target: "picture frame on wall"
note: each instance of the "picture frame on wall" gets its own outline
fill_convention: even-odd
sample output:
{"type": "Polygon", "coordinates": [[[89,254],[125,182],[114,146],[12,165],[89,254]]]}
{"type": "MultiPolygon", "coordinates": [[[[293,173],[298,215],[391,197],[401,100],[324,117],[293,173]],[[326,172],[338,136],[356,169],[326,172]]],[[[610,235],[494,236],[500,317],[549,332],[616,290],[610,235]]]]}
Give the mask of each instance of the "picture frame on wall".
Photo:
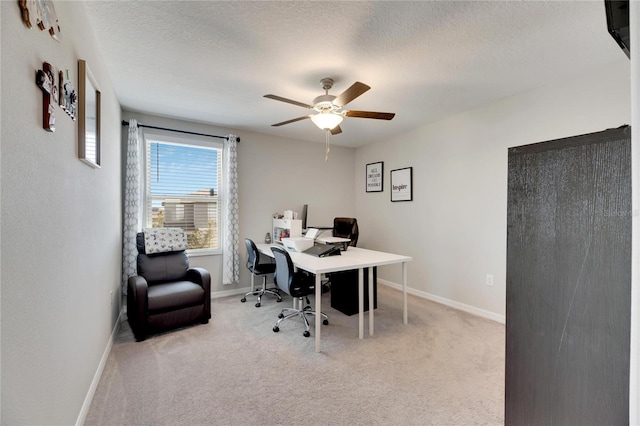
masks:
{"type": "Polygon", "coordinates": [[[101,162],[101,93],[96,81],[85,60],[78,60],[78,155],[79,159],[94,168],[100,168],[101,162]]]}
{"type": "Polygon", "coordinates": [[[366,192],[383,192],[384,162],[377,162],[375,163],[370,163],[366,165],[366,192]]]}
{"type": "Polygon", "coordinates": [[[405,168],[392,170],[390,174],[391,184],[391,202],[408,201],[413,201],[412,180],[412,167],[407,167],[405,168]]]}

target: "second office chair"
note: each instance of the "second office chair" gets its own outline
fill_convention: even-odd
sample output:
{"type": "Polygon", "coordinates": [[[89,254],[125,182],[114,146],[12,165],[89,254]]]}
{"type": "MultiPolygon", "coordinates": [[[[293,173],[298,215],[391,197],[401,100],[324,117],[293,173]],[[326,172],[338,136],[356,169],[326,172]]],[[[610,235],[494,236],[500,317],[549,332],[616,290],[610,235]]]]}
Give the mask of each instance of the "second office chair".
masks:
{"type": "Polygon", "coordinates": [[[270,259],[266,260],[267,256],[262,255],[255,244],[251,239],[245,238],[245,243],[248,257],[246,266],[251,271],[251,291],[245,294],[245,295],[241,300],[242,303],[246,302],[247,296],[253,295],[257,296],[257,303],[255,304],[256,308],[261,306],[261,299],[263,295],[268,294],[276,296],[279,303],[282,299],[277,288],[273,289],[267,289],[266,282],[267,275],[275,272],[276,264],[270,259]],[[263,284],[261,289],[254,290],[254,276],[261,275],[263,276],[263,284]]]}
{"type": "Polygon", "coordinates": [[[319,314],[312,310],[307,296],[314,293],[315,289],[315,281],[314,276],[305,274],[299,271],[295,271],[293,263],[289,255],[284,249],[277,247],[270,247],[273,253],[276,261],[275,281],[279,288],[294,298],[294,308],[286,308],[282,310],[273,329],[274,332],[278,332],[281,322],[288,319],[299,316],[303,319],[305,326],[305,330],[302,334],[306,337],[310,336],[308,316],[322,315],[324,326],[329,324],[327,315],[321,312],[319,314]],[[304,299],[306,299],[307,305],[302,307],[304,299]]]}

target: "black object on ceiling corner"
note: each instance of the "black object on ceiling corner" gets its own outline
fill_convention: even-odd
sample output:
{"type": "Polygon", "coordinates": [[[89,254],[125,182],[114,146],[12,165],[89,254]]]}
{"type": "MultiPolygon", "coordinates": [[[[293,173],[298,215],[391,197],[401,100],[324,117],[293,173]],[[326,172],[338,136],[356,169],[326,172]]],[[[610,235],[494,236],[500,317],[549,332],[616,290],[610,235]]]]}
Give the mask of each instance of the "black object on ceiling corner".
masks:
{"type": "Polygon", "coordinates": [[[630,45],[629,12],[629,0],[604,0],[605,6],[607,25],[608,31],[624,52],[630,59],[630,45]]]}

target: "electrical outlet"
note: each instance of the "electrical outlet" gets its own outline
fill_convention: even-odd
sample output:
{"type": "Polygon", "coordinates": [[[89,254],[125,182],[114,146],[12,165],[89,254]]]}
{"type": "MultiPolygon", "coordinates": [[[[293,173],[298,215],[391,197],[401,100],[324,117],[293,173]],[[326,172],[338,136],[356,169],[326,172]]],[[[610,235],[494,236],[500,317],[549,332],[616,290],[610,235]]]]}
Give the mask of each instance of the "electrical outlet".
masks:
{"type": "Polygon", "coordinates": [[[492,274],[487,274],[486,276],[486,280],[485,282],[486,286],[493,286],[494,284],[494,275],[492,274]]]}

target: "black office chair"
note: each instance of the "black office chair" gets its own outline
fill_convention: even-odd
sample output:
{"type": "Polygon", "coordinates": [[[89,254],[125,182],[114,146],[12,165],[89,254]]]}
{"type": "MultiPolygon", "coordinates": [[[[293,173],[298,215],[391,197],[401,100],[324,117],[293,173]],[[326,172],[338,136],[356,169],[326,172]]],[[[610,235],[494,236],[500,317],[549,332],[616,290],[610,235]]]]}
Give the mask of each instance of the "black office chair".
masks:
{"type": "MultiPolygon", "coordinates": [[[[278,320],[273,328],[273,332],[279,332],[279,326],[283,320],[299,316],[303,319],[305,326],[305,330],[303,334],[306,338],[310,336],[308,315],[316,316],[316,312],[311,309],[310,302],[307,296],[314,293],[315,289],[315,279],[313,275],[308,275],[299,271],[295,272],[293,263],[288,253],[283,249],[279,247],[271,247],[276,263],[275,281],[280,289],[294,298],[294,308],[284,308],[278,316],[278,320]],[[306,305],[301,309],[295,308],[296,306],[303,307],[303,300],[306,300],[306,305]]],[[[324,326],[329,324],[327,315],[321,312],[324,326]]]]}
{"type": "MultiPolygon", "coordinates": [[[[355,247],[357,244],[359,233],[357,218],[339,217],[334,218],[334,223],[332,233],[333,237],[350,238],[349,246],[355,247]]],[[[322,286],[322,292],[327,293],[331,288],[331,274],[327,274],[322,286]]]]}
{"type": "Polygon", "coordinates": [[[332,234],[335,237],[349,238],[351,240],[349,246],[355,247],[357,244],[359,233],[357,218],[335,217],[334,222],[332,234]]]}
{"type": "Polygon", "coordinates": [[[246,266],[251,272],[251,291],[245,294],[245,295],[241,300],[242,303],[246,302],[247,296],[257,296],[257,302],[254,307],[261,307],[261,299],[263,295],[270,294],[277,297],[277,302],[281,302],[282,298],[279,293],[279,289],[267,289],[266,284],[267,274],[274,273],[276,268],[276,265],[270,257],[261,254],[254,242],[251,239],[245,238],[245,243],[248,257],[246,266]],[[261,275],[263,276],[263,284],[261,289],[254,290],[254,276],[261,275]]]}

